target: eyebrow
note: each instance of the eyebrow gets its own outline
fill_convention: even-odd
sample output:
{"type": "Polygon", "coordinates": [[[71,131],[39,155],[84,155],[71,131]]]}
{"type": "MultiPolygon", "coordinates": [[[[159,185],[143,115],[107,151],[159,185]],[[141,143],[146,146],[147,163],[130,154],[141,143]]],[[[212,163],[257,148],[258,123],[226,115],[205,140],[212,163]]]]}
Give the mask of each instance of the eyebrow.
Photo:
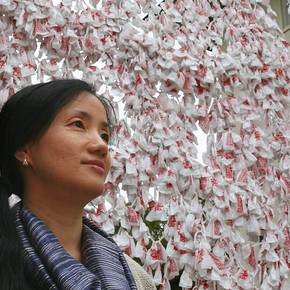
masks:
{"type": "MultiPolygon", "coordinates": [[[[82,110],[74,109],[73,113],[76,114],[80,115],[85,118],[91,120],[92,118],[91,114],[90,114],[87,112],[82,110]]],[[[109,124],[107,122],[103,121],[102,123],[101,121],[101,126],[104,127],[105,127],[109,128],[109,124]]]]}

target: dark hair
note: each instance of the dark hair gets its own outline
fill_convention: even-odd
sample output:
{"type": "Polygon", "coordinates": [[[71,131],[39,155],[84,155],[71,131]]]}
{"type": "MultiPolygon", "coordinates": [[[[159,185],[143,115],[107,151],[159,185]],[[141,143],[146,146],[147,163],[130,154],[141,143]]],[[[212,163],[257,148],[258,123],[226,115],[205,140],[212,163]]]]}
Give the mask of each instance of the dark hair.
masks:
{"type": "Polygon", "coordinates": [[[13,193],[22,198],[23,188],[23,180],[17,165],[17,161],[14,155],[20,149],[24,146],[40,137],[47,129],[60,109],[73,100],[82,92],[88,92],[95,95],[102,103],[106,111],[110,132],[112,134],[115,121],[115,115],[113,107],[108,99],[97,96],[93,87],[82,80],[71,79],[69,80],[56,80],[29,86],[21,90],[9,98],[2,108],[0,115],[0,203],[0,267],[1,289],[6,289],[21,290],[25,289],[25,278],[23,266],[23,260],[18,257],[22,257],[20,241],[17,236],[15,224],[15,217],[10,209],[8,198],[13,193]]]}

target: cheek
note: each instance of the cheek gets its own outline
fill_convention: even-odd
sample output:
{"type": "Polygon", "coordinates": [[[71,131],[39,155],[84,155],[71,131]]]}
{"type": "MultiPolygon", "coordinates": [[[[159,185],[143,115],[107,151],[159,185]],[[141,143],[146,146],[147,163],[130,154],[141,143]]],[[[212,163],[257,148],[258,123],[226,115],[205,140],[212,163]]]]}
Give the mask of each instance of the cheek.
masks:
{"type": "MultiPolygon", "coordinates": [[[[47,167],[51,170],[55,169],[56,170],[67,167],[72,166],[71,161],[75,160],[80,158],[81,145],[76,142],[78,139],[69,137],[64,134],[54,134],[53,139],[50,135],[44,136],[34,149],[32,152],[32,159],[37,167],[47,167]]],[[[71,170],[74,168],[70,168],[71,170]]]]}

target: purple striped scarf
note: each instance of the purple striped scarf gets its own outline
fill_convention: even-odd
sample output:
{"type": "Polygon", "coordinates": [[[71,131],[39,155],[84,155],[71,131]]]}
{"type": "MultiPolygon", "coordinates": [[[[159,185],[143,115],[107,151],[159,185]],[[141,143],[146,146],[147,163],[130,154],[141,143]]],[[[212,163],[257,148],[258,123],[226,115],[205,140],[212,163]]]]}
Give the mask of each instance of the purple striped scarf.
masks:
{"type": "Polygon", "coordinates": [[[68,254],[62,246],[54,234],[49,230],[47,226],[30,211],[20,205],[16,205],[16,227],[23,246],[25,263],[25,269],[31,283],[35,289],[66,290],[137,290],[135,282],[124,256],[115,242],[104,232],[95,226],[91,221],[84,217],[83,219],[82,246],[83,264],[78,261],[68,254]]]}

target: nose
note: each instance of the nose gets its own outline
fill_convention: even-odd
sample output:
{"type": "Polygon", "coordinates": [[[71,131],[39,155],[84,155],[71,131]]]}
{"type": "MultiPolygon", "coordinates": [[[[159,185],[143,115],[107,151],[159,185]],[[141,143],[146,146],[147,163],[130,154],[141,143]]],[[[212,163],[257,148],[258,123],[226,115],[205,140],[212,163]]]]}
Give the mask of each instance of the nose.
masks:
{"type": "Polygon", "coordinates": [[[107,142],[103,140],[99,133],[95,134],[92,134],[88,148],[88,151],[93,154],[97,154],[96,153],[103,157],[104,157],[108,154],[109,150],[107,142]]]}

